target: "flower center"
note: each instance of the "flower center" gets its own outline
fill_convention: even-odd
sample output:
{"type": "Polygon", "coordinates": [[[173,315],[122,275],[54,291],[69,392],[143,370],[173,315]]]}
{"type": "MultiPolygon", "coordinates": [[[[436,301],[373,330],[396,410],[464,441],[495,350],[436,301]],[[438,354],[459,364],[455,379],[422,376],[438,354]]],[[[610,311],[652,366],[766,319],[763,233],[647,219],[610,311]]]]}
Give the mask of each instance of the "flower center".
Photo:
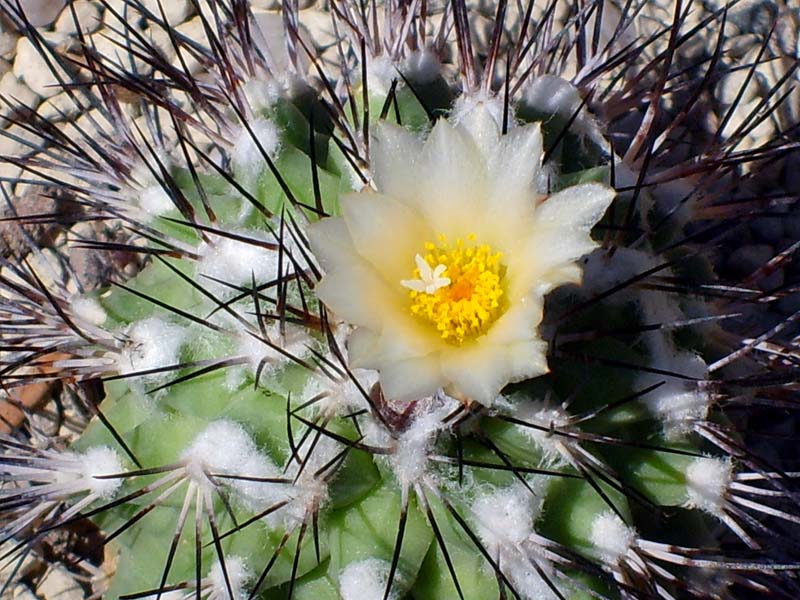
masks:
{"type": "Polygon", "coordinates": [[[409,289],[410,309],[413,314],[433,324],[444,340],[455,345],[482,335],[502,312],[503,281],[506,267],[501,263],[502,254],[487,244],[477,244],[475,234],[468,235],[466,242],[459,238],[451,245],[444,234],[439,234],[438,243],[426,242],[424,255],[415,255],[416,267],[413,272],[414,279],[401,281],[401,285],[409,289]]]}

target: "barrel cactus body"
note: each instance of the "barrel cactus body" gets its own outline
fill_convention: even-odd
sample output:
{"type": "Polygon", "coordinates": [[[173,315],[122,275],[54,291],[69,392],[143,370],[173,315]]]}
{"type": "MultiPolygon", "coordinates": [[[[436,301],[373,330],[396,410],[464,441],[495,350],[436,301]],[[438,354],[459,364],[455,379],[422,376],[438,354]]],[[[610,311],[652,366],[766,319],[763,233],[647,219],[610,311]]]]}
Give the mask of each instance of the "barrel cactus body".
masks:
{"type": "MultiPolygon", "coordinates": [[[[118,56],[100,55],[87,38],[64,65],[80,84],[62,83],[89,118],[57,130],[30,113],[44,144],[17,160],[32,177],[74,196],[85,215],[125,233],[123,242],[72,240],[131,261],[104,286],[78,293],[41,280],[26,263],[4,265],[2,310],[10,337],[4,371],[11,386],[53,377],[76,389],[92,421],[69,445],[2,437],[2,530],[13,563],[51,533],[88,519],[99,528],[111,572],[98,591],[110,598],[487,599],[738,597],[744,590],[792,590],[792,545],[781,541],[782,524],[797,522],[792,475],[748,448],[740,413],[725,410],[778,399],[791,381],[784,365],[751,359],[760,339],[743,341],[724,326],[736,311],[735,297],[722,293],[706,251],[741,214],[710,216],[732,187],[733,142],[713,133],[705,154],[672,165],[668,151],[676,122],[688,119],[667,76],[644,77],[654,66],[677,71],[686,14],[678,2],[665,52],[633,66],[648,44],[635,38],[634,12],[602,2],[578,2],[556,27],[555,6],[490,6],[496,25],[481,32],[483,8],[462,3],[330,3],[323,40],[292,2],[273,12],[255,12],[239,0],[215,0],[194,5],[203,35],[193,39],[171,28],[158,4],[128,0],[115,10],[121,31],[134,11],[162,41],[129,35],[118,56]],[[642,123],[625,133],[621,116],[637,113],[642,123]]],[[[6,15],[38,40],[18,5],[6,15]]],[[[775,146],[747,160],[769,160],[785,150],[775,146]]],[[[725,19],[723,8],[705,22],[711,28],[725,19]]]]}

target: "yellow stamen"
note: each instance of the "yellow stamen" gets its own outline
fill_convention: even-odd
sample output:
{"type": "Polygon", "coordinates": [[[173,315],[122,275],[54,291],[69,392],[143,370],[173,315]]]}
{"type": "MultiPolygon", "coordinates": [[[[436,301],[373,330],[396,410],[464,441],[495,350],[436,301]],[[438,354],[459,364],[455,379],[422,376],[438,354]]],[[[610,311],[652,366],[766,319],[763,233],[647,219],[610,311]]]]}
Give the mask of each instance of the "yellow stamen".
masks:
{"type": "Polygon", "coordinates": [[[425,242],[425,253],[416,257],[424,259],[424,263],[413,271],[414,280],[405,280],[400,283],[409,288],[410,308],[412,314],[433,324],[444,340],[455,345],[484,334],[502,312],[503,281],[506,267],[501,263],[502,254],[487,244],[477,244],[475,234],[468,234],[466,243],[461,238],[451,245],[443,234],[438,236],[439,243],[425,242]]]}

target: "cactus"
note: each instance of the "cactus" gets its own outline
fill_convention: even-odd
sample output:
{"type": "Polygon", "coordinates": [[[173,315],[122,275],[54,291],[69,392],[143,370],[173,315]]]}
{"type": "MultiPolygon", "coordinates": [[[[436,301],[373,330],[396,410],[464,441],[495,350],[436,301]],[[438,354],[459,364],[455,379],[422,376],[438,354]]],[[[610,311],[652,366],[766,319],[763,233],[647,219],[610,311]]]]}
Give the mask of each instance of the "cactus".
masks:
{"type": "MultiPolygon", "coordinates": [[[[330,3],[338,65],[316,46],[292,2],[279,13],[254,14],[240,0],[215,0],[195,5],[206,39],[189,39],[169,27],[162,11],[130,0],[116,16],[122,30],[132,10],[162,32],[176,61],[130,26],[123,58],[99,55],[85,38],[79,56],[61,65],[84,84],[64,87],[89,119],[60,130],[18,105],[45,142],[23,157],[7,157],[40,181],[61,186],[94,218],[129,232],[125,242],[76,241],[102,251],[131,253],[141,268],[81,294],[42,280],[28,263],[2,265],[4,376],[10,386],[53,378],[73,387],[93,419],[69,445],[2,436],[2,529],[7,561],[19,561],[51,533],[88,519],[100,529],[114,572],[102,593],[108,597],[352,599],[730,597],[745,590],[790,590],[796,565],[780,523],[798,523],[792,475],[750,450],[732,408],[777,398],[788,380],[781,367],[747,360],[762,339],[743,342],[721,324],[734,313],[705,255],[724,217],[699,230],[727,189],[728,163],[737,141],[718,137],[696,163],[668,167],[666,141],[688,109],[658,130],[669,78],[659,75],[648,90],[623,64],[650,42],[628,44],[633,13],[624,12],[609,34],[601,2],[580,2],[561,32],[553,24],[554,3],[534,14],[498,2],[495,26],[482,46],[465,3],[330,3]],[[642,125],[623,144],[611,136],[612,123],[646,100],[642,125]],[[570,50],[578,55],[576,74],[557,62],[570,50]],[[196,76],[190,61],[206,68],[207,76],[196,76]]],[[[652,61],[667,73],[683,42],[684,8],[678,1],[666,51],[652,61]]],[[[4,9],[54,63],[64,61],[27,22],[20,6],[4,9]]],[[[745,161],[768,161],[786,149],[776,144],[745,161]]],[[[721,9],[705,25],[726,18],[721,9]]]]}

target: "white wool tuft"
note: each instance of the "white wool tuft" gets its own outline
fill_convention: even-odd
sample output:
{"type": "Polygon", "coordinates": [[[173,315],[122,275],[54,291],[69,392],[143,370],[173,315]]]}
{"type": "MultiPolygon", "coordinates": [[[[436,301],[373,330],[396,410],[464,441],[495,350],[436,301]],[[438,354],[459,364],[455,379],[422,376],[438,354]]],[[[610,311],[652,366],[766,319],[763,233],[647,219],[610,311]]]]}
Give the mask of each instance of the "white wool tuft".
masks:
{"type": "Polygon", "coordinates": [[[326,436],[312,444],[312,437],[306,438],[295,454],[299,460],[292,459],[286,469],[281,469],[266,455],[258,451],[253,441],[240,424],[225,420],[220,420],[212,423],[196,437],[182,455],[187,475],[195,483],[203,487],[212,486],[206,474],[219,474],[265,479],[276,479],[281,481],[259,481],[239,479],[231,477],[225,479],[225,484],[237,492],[237,500],[254,512],[260,512],[282,503],[281,507],[262,517],[269,528],[279,528],[285,531],[292,530],[307,520],[309,514],[316,513],[327,503],[329,497],[328,484],[323,474],[318,476],[317,472],[332,461],[342,449],[342,445],[326,436]],[[298,462],[304,465],[302,474],[298,462]]]}
{"type": "Polygon", "coordinates": [[[324,394],[324,397],[314,404],[314,409],[320,414],[328,416],[342,415],[369,407],[363,392],[368,394],[373,386],[378,380],[378,375],[377,371],[366,369],[353,369],[351,372],[352,376],[339,380],[333,380],[328,377],[320,376],[310,378],[308,386],[304,391],[304,396],[308,398],[324,394]]]}
{"type": "Polygon", "coordinates": [[[87,323],[98,326],[102,325],[107,320],[107,314],[100,303],[95,298],[87,297],[74,297],[71,302],[71,307],[73,312],[78,318],[87,323]]]}
{"type": "MultiPolygon", "coordinates": [[[[506,575],[511,581],[515,589],[524,600],[554,600],[558,598],[551,588],[549,584],[536,569],[530,560],[520,553],[510,554],[506,553],[501,558],[501,567],[506,575]]],[[[552,582],[557,582],[557,577],[552,566],[541,558],[536,561],[536,564],[548,578],[552,582]]]]}
{"type": "Polygon", "coordinates": [[[577,88],[570,82],[560,77],[552,75],[543,75],[532,80],[525,89],[520,103],[520,107],[531,109],[541,113],[558,115],[562,120],[572,119],[576,112],[578,113],[570,125],[571,129],[587,137],[600,146],[604,146],[603,136],[597,124],[585,108],[581,108],[582,100],[577,88]]]}
{"type": "MultiPolygon", "coordinates": [[[[280,471],[266,456],[259,452],[252,439],[242,426],[229,420],[219,420],[213,422],[197,436],[183,454],[182,459],[185,463],[188,476],[196,483],[202,485],[211,485],[204,473],[235,475],[245,475],[251,477],[279,477],[280,471]]],[[[245,502],[264,501],[274,496],[273,484],[231,479],[229,484],[242,495],[245,502]]]]}
{"type": "Polygon", "coordinates": [[[376,95],[381,96],[387,94],[391,86],[392,81],[396,79],[402,83],[402,80],[392,60],[387,56],[379,56],[367,61],[367,84],[370,95],[374,96],[376,95]]]}
{"type": "Polygon", "coordinates": [[[268,109],[278,102],[282,94],[282,86],[277,80],[271,80],[251,79],[242,86],[246,100],[254,112],[261,111],[268,109]]]}
{"type": "Polygon", "coordinates": [[[158,151],[156,156],[148,163],[140,160],[131,167],[128,192],[131,205],[139,207],[140,211],[136,216],[141,216],[148,221],[175,209],[175,205],[164,185],[159,182],[156,173],[160,173],[161,165],[168,169],[171,162],[170,158],[165,153],[158,151]]]}
{"type": "Polygon", "coordinates": [[[271,159],[275,158],[280,147],[280,133],[278,128],[274,123],[263,118],[256,118],[248,123],[250,129],[242,126],[234,141],[230,151],[231,159],[235,169],[249,172],[255,176],[268,168],[263,152],[271,159]]]}
{"type": "Polygon", "coordinates": [[[238,600],[247,598],[248,594],[246,588],[248,581],[252,578],[252,574],[247,567],[245,560],[237,556],[229,556],[225,558],[225,568],[233,595],[233,599],[230,598],[224,574],[222,569],[222,565],[219,561],[215,562],[210,570],[207,580],[210,588],[209,600],[238,600]]]}
{"type": "Polygon", "coordinates": [[[368,413],[361,424],[361,432],[363,436],[363,442],[368,445],[376,447],[392,447],[396,442],[388,428],[378,419],[368,413]]]}
{"type": "Polygon", "coordinates": [[[258,338],[244,331],[237,337],[237,348],[239,355],[248,358],[250,372],[254,375],[259,366],[263,362],[261,377],[267,377],[275,370],[288,364],[291,360],[288,356],[274,347],[276,346],[292,356],[303,357],[308,353],[308,346],[315,342],[305,328],[285,322],[284,335],[281,335],[280,325],[277,321],[266,326],[267,338],[272,345],[266,344],[258,338]]]}
{"type": "Polygon", "coordinates": [[[551,405],[545,401],[531,401],[526,399],[513,405],[513,414],[516,418],[541,428],[518,426],[519,430],[532,441],[543,454],[543,462],[549,466],[562,465],[567,463],[561,452],[561,447],[573,443],[571,439],[561,435],[554,435],[543,429],[557,428],[565,427],[569,422],[569,414],[560,407],[551,405]]]}
{"type": "Polygon", "coordinates": [[[141,209],[151,218],[162,215],[176,208],[176,207],[169,194],[160,184],[155,184],[147,187],[138,192],[138,203],[141,209]]]}
{"type": "Polygon", "coordinates": [[[478,533],[492,555],[496,555],[499,548],[506,544],[520,545],[533,533],[533,524],[538,516],[539,508],[534,506],[534,498],[530,491],[519,483],[511,487],[480,494],[475,500],[472,506],[472,512],[477,522],[478,533]]]}
{"type": "Polygon", "coordinates": [[[455,101],[451,115],[451,121],[457,125],[464,125],[474,137],[480,137],[475,135],[475,128],[474,123],[479,122],[483,120],[484,115],[488,115],[494,122],[498,128],[502,126],[505,107],[501,98],[496,97],[485,94],[477,94],[471,95],[463,94],[455,101]]]}
{"type": "Polygon", "coordinates": [[[686,470],[687,495],[688,499],[685,505],[690,508],[698,508],[717,517],[723,516],[726,502],[726,495],[733,477],[733,466],[731,460],[709,457],[701,457],[695,459],[686,470]]]}
{"type": "Polygon", "coordinates": [[[543,75],[532,80],[527,86],[523,94],[522,104],[539,112],[550,114],[555,114],[566,119],[571,118],[581,105],[581,99],[577,89],[572,83],[560,77],[552,75],[543,75]]]}
{"type": "MultiPolygon", "coordinates": [[[[283,500],[286,496],[286,484],[232,479],[227,482],[238,494],[239,500],[247,507],[255,512],[260,511],[283,500]]],[[[249,454],[245,462],[238,466],[237,473],[248,477],[263,478],[279,478],[282,474],[276,464],[267,456],[259,452],[249,454]]]]}
{"type": "MultiPolygon", "coordinates": [[[[342,570],[339,579],[340,594],[343,600],[383,600],[390,570],[390,562],[375,558],[371,558],[351,563],[342,570]]],[[[393,589],[388,599],[396,600],[399,594],[393,589]]]]}
{"type": "Polygon", "coordinates": [[[636,531],[631,527],[627,526],[617,515],[610,511],[606,511],[597,515],[592,523],[591,540],[595,550],[601,559],[608,565],[615,565],[624,561],[627,554],[636,541],[637,537],[636,531]]]}
{"type": "Polygon", "coordinates": [[[451,398],[438,395],[419,402],[420,413],[405,431],[396,439],[393,453],[390,460],[394,473],[402,487],[418,482],[428,470],[429,456],[431,447],[435,441],[437,434],[448,426],[443,420],[451,413],[457,401],[451,398]]]}
{"type": "Polygon", "coordinates": [[[432,83],[441,73],[441,63],[438,56],[433,52],[427,49],[413,51],[407,58],[405,68],[408,79],[416,83],[423,84],[432,83]]]}
{"type": "Polygon", "coordinates": [[[122,473],[124,468],[118,454],[112,449],[108,447],[94,447],[76,457],[81,463],[83,472],[81,478],[90,493],[104,499],[108,499],[112,497],[122,484],[122,478],[104,479],[98,479],[94,477],[122,473]]]}
{"type": "Polygon", "coordinates": [[[329,500],[329,486],[325,479],[326,471],[317,475],[317,472],[329,465],[342,451],[343,446],[332,438],[325,436],[316,441],[312,441],[314,436],[307,436],[305,441],[297,450],[298,461],[293,459],[284,472],[284,476],[295,481],[291,486],[285,486],[282,491],[284,498],[291,500],[285,507],[273,515],[268,516],[266,520],[273,527],[280,521],[284,529],[288,530],[296,527],[306,520],[310,514],[317,513],[329,500]],[[300,473],[300,463],[305,465],[300,473]]]}
{"type": "MultiPolygon", "coordinates": [[[[665,436],[669,439],[679,439],[692,431],[695,421],[704,419],[707,415],[712,401],[711,395],[702,387],[702,381],[707,377],[707,365],[700,357],[692,353],[678,351],[666,337],[654,337],[650,339],[649,347],[654,357],[654,362],[659,368],[698,379],[699,384],[682,380],[668,379],[665,384],[647,394],[644,401],[650,411],[662,421],[665,436]]],[[[640,378],[642,385],[647,386],[664,381],[663,375],[645,374],[640,378]]]]}
{"type": "Polygon", "coordinates": [[[678,386],[666,384],[663,389],[654,390],[652,399],[648,397],[647,404],[651,411],[662,420],[664,427],[664,432],[668,439],[680,439],[692,431],[696,421],[704,419],[707,415],[710,408],[711,399],[709,394],[702,390],[681,390],[678,386]]]}
{"type": "Polygon", "coordinates": [[[480,493],[472,504],[471,512],[477,527],[477,532],[487,550],[503,567],[503,571],[524,600],[549,600],[557,598],[536,567],[553,580],[553,567],[541,551],[541,547],[535,537],[534,524],[541,512],[544,487],[547,483],[546,477],[529,480],[533,493],[519,482],[510,487],[480,493]]]}
{"type": "Polygon", "coordinates": [[[286,506],[276,513],[274,519],[267,517],[266,522],[274,527],[280,521],[282,528],[289,531],[299,526],[308,519],[311,514],[318,513],[327,502],[329,498],[329,486],[322,477],[315,477],[313,468],[308,465],[297,482],[283,490],[284,498],[291,500],[286,506]]]}
{"type": "MultiPolygon", "coordinates": [[[[179,363],[179,354],[185,335],[184,328],[157,317],[149,317],[130,325],[125,332],[128,341],[119,354],[117,360],[120,374],[127,374],[170,366],[179,363]]],[[[145,381],[155,381],[169,376],[169,372],[162,372],[144,376],[145,381]]]]}
{"type": "Polygon", "coordinates": [[[204,244],[198,249],[201,257],[197,267],[197,271],[205,285],[217,294],[231,296],[239,293],[234,286],[249,286],[254,278],[257,284],[276,280],[279,270],[284,276],[294,272],[294,266],[286,252],[283,253],[282,264],[279,264],[279,251],[265,248],[262,243],[277,244],[276,240],[271,234],[253,231],[235,231],[230,233],[239,236],[242,240],[222,236],[215,238],[213,244],[204,244]]]}

